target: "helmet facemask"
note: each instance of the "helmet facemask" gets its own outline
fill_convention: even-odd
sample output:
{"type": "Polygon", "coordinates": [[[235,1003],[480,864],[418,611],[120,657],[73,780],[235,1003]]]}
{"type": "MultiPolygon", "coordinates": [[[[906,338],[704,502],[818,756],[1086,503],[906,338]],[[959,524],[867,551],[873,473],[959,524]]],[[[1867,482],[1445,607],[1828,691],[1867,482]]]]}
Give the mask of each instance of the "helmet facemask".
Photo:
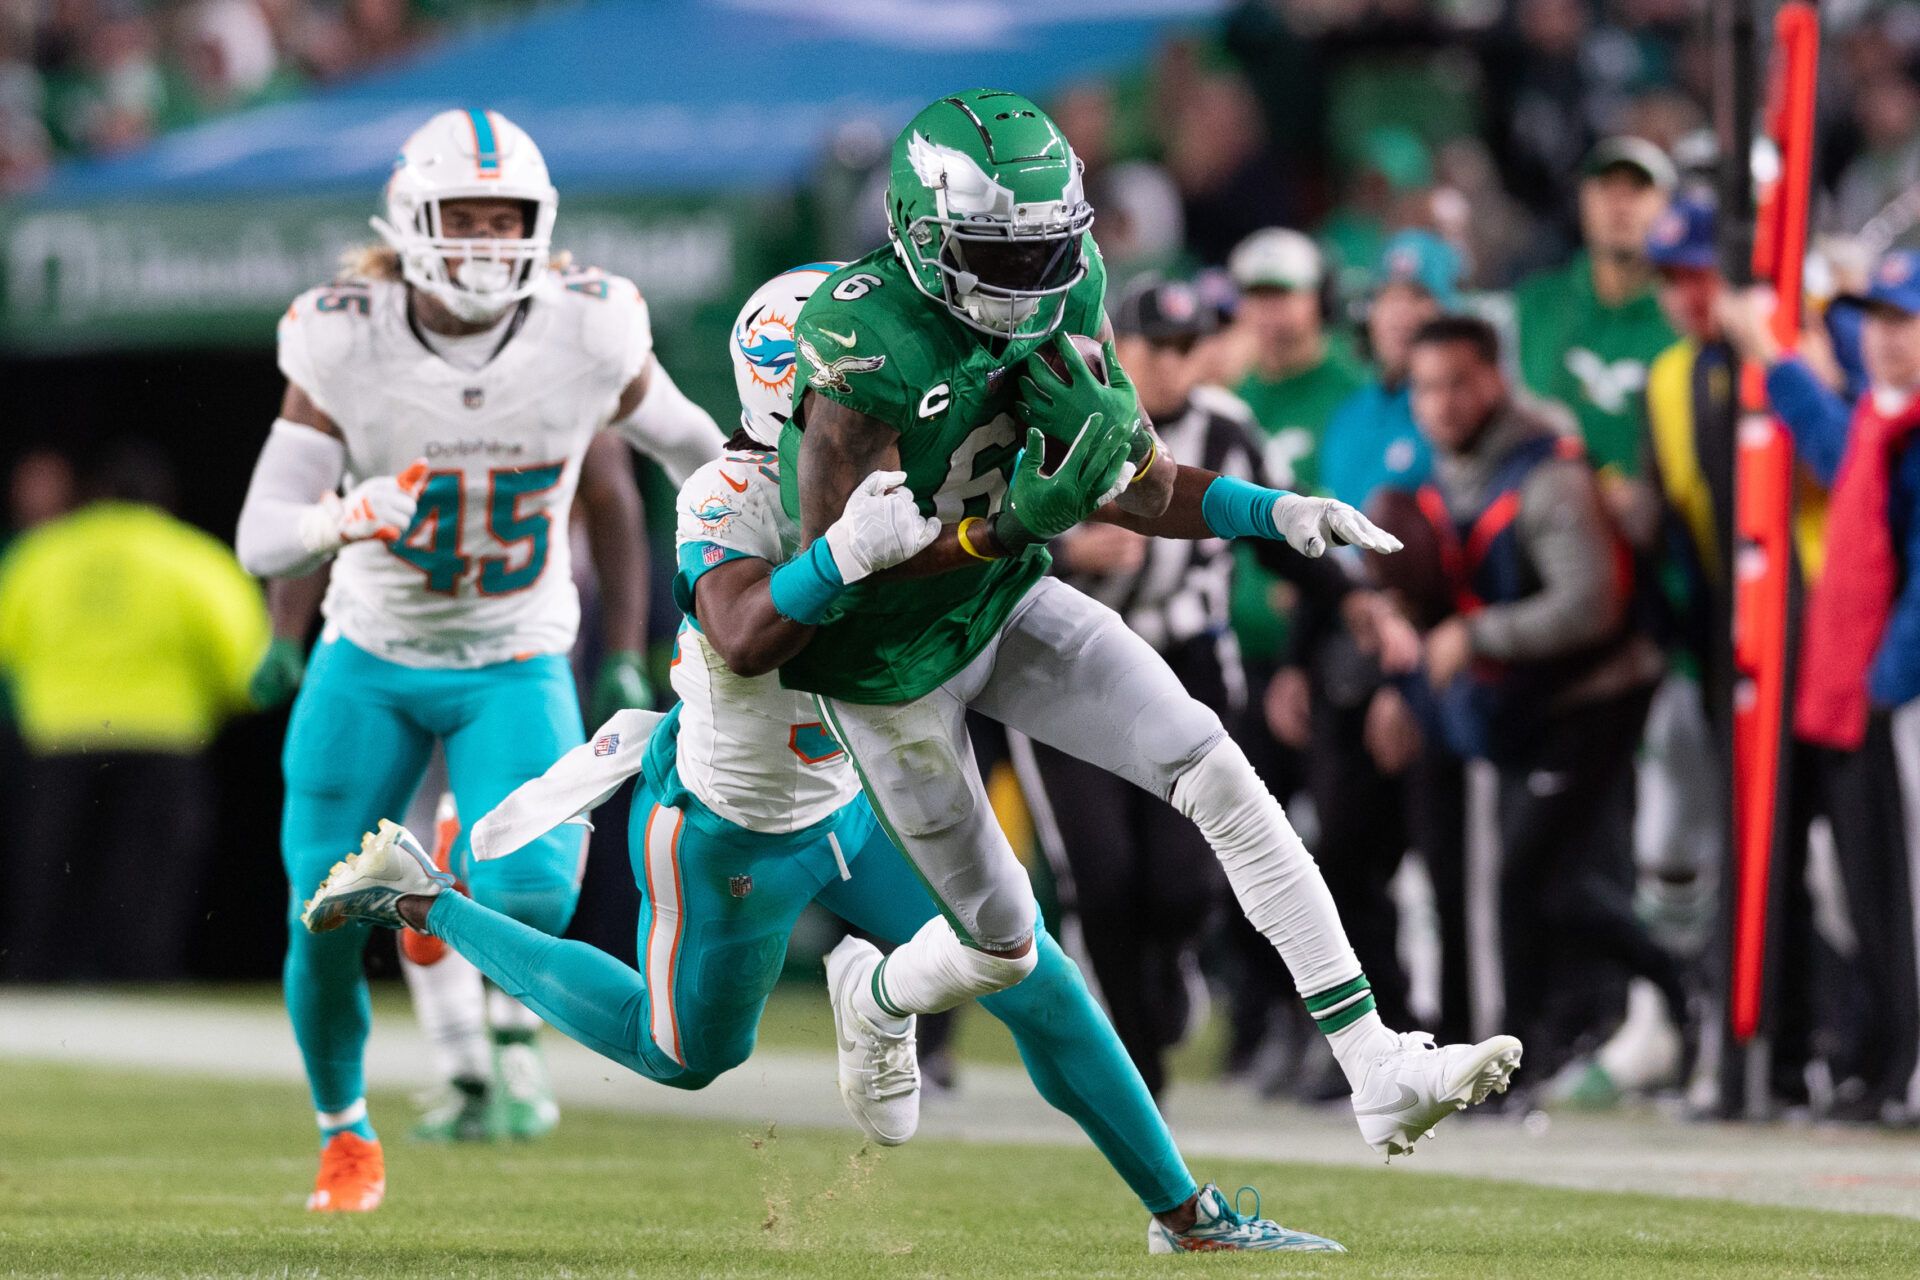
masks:
{"type": "Polygon", "coordinates": [[[405,281],[441,301],[460,321],[485,324],[497,319],[532,292],[550,256],[553,203],[523,200],[523,225],[533,233],[516,238],[463,237],[446,235],[443,224],[443,205],[457,200],[501,198],[491,191],[443,195],[413,201],[409,218],[394,200],[392,211],[405,219],[405,229],[377,216],[371,221],[374,227],[399,254],[405,281]]]}
{"type": "MultiPolygon", "coordinates": [[[[1068,225],[1034,234],[1007,223],[988,220],[972,220],[948,225],[938,264],[948,301],[975,327],[1004,338],[1038,336],[1056,328],[1065,296],[1087,274],[1081,246],[1081,232],[1068,225]],[[1044,302],[1061,297],[1042,326],[1023,333],[1026,326],[1040,316],[1044,302]]],[[[1092,223],[1089,209],[1084,224],[1092,223]]]]}

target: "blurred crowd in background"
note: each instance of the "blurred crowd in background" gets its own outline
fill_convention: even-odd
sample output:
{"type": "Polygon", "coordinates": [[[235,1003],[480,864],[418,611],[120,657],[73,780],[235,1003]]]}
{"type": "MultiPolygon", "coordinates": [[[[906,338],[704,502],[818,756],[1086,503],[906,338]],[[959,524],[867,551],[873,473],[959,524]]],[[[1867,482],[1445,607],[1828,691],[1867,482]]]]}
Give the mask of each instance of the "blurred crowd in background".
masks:
{"type": "MultiPolygon", "coordinates": [[[[1738,364],[1757,363],[1800,457],[1794,786],[1770,999],[1768,1104],[1873,1124],[1920,1118],[1920,876],[1920,447],[1920,256],[1920,22],[1920,5],[1826,4],[1809,330],[1792,356],[1766,332],[1767,300],[1721,278],[1706,8],[1693,0],[1250,0],[1130,74],[1070,88],[1048,104],[1086,165],[1122,360],[1177,457],[1364,507],[1408,548],[1377,563],[1206,544],[1154,544],[1107,526],[1060,539],[1057,570],[1120,611],[1230,723],[1317,853],[1389,1023],[1460,1039],[1500,1026],[1528,1038],[1527,1097],[1594,1106],[1665,1088],[1720,1108],[1721,896],[1727,827],[1732,474],[1738,364]]],[[[1162,803],[1032,743],[994,744],[1005,821],[1027,836],[1049,901],[1152,1087],[1207,1007],[1226,1013],[1225,1066],[1275,1097],[1326,1098],[1345,1089],[1270,950],[1240,919],[1204,843],[1162,803]]],[[[248,708],[248,646],[265,645],[264,613],[236,611],[218,558],[168,557],[179,586],[142,604],[137,628],[89,610],[88,591],[58,591],[97,546],[154,547],[159,493],[129,493],[127,458],[79,469],[47,452],[21,462],[8,492],[14,543],[0,579],[0,652],[31,776],[61,795],[87,795],[90,773],[67,758],[101,749],[82,652],[155,654],[153,672],[103,696],[173,700],[148,743],[150,785],[176,797],[205,794],[195,760],[222,721],[248,708]],[[64,630],[42,625],[49,590],[72,604],[64,630]]],[[[356,71],[495,5],[219,0],[173,5],[51,0],[0,9],[0,190],[30,190],[53,157],[134,146],[156,131],[356,71]]],[[[885,238],[880,193],[894,124],[850,124],[828,144],[816,186],[822,257],[855,258],[885,238]]],[[[147,964],[36,967],[58,885],[0,920],[11,977],[171,975],[187,966],[180,943],[139,939],[147,964]]],[[[145,803],[124,800],[98,830],[135,841],[145,803]]],[[[947,1072],[937,1023],[922,1031],[930,1077],[947,1072]]]]}
{"type": "Polygon", "coordinates": [[[103,156],[134,149],[163,132],[297,94],[391,62],[460,26],[518,15],[536,6],[527,0],[0,0],[0,197],[30,192],[43,182],[54,161],[72,156],[103,156]]]}

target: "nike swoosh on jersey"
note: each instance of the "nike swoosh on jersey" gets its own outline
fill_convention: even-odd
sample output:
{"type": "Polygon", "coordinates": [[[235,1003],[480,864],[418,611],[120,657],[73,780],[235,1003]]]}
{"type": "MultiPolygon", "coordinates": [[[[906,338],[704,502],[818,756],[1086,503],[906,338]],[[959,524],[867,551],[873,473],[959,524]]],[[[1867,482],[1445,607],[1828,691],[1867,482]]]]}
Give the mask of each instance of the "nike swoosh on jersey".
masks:
{"type": "Polygon", "coordinates": [[[1420,1098],[1419,1093],[1405,1084],[1395,1085],[1398,1095],[1396,1100],[1390,1103],[1365,1106],[1355,1105],[1354,1110],[1356,1115],[1362,1116],[1394,1114],[1418,1102],[1420,1098]]]}
{"type": "Polygon", "coordinates": [[[851,348],[855,346],[857,341],[857,334],[842,335],[820,326],[819,332],[837,342],[844,348],[851,348]]]}
{"type": "Polygon", "coordinates": [[[748,487],[747,483],[736,481],[729,475],[723,471],[719,473],[722,479],[737,493],[745,493],[748,487]]]}

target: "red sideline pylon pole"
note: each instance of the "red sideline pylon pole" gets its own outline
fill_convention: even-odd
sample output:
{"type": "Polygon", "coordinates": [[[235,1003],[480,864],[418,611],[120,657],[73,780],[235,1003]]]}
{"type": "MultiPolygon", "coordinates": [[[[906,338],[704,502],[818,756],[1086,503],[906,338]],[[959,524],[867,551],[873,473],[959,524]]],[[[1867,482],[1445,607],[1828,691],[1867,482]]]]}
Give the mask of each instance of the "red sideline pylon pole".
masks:
{"type": "MultiPolygon", "coordinates": [[[[1789,603],[1793,571],[1793,451],[1786,430],[1768,412],[1761,369],[1749,363],[1741,372],[1742,416],[1736,450],[1736,473],[1733,641],[1735,676],[1733,732],[1733,860],[1735,869],[1729,1019],[1736,1042],[1748,1043],[1759,1029],[1763,1003],[1770,875],[1784,817],[1790,694],[1789,603]]],[[[1786,350],[1795,346],[1801,324],[1819,41],[1818,17],[1813,3],[1783,3],[1776,15],[1767,130],[1777,145],[1780,170],[1759,192],[1753,255],[1753,278],[1772,282],[1778,303],[1773,318],[1774,335],[1786,350]]]]}

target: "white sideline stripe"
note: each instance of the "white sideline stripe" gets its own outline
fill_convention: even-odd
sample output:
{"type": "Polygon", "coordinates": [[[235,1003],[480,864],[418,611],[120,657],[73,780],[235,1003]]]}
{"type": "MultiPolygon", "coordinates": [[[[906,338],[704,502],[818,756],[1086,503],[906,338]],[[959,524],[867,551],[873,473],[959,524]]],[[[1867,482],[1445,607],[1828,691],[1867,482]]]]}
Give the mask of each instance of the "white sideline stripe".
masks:
{"type": "Polygon", "coordinates": [[[678,946],[682,929],[682,899],[677,858],[677,844],[683,816],[678,809],[656,805],[649,817],[644,843],[644,861],[646,869],[646,894],[652,910],[648,933],[645,968],[650,1014],[650,1034],[655,1044],[684,1066],[674,1000],[678,946]]]}

